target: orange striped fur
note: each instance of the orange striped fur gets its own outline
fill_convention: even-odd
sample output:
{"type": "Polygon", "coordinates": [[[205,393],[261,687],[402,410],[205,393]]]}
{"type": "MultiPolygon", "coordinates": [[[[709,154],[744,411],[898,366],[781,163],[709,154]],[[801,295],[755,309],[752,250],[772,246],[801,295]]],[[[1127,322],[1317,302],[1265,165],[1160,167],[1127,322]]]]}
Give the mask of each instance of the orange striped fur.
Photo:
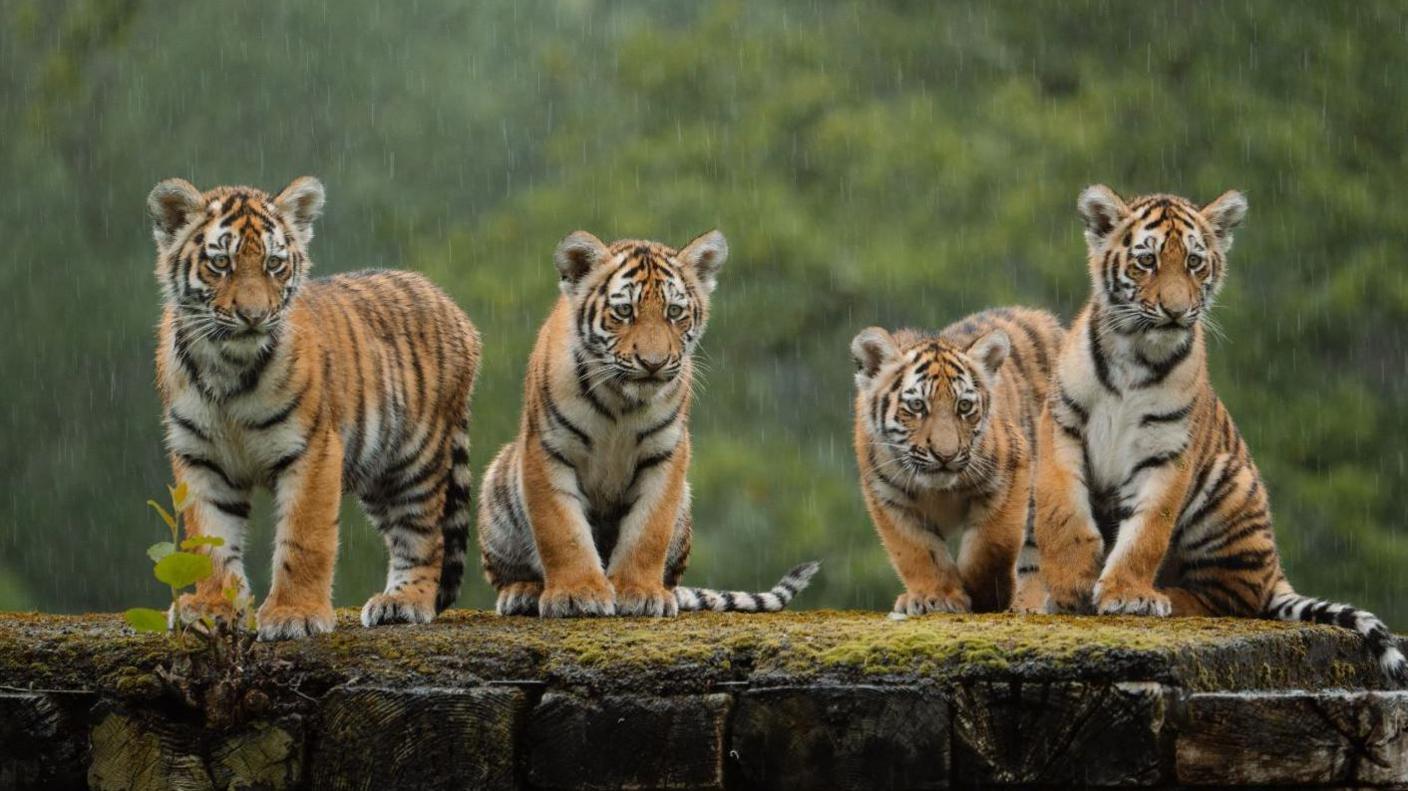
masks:
{"type": "Polygon", "coordinates": [[[1072,326],[1040,421],[1036,534],[1051,610],[1142,615],[1223,615],[1308,620],[1339,625],[1361,633],[1389,676],[1404,679],[1404,660],[1384,625],[1369,612],[1296,594],[1286,578],[1276,548],[1267,493],[1245,442],[1209,383],[1203,323],[1225,278],[1227,252],[1247,206],[1242,194],[1232,190],[1202,208],[1174,195],[1152,195],[1127,201],[1105,186],[1087,188],[1079,200],[1089,254],[1092,296],[1072,326]]]}
{"type": "Polygon", "coordinates": [[[1034,428],[1063,335],[1058,319],[1043,311],[1006,307],[969,316],[936,334],[905,330],[892,334],[876,326],[862,331],[851,343],[857,365],[854,440],[867,508],[905,589],[895,602],[896,613],[1001,611],[1013,605],[1030,610],[1041,597],[1029,544],[1034,428]],[[947,538],[963,537],[957,563],[949,555],[947,538]],[[1018,587],[1019,558],[1024,554],[1022,582],[1018,587]]]}
{"type": "Polygon", "coordinates": [[[310,281],[307,247],[323,203],[323,187],[314,179],[301,177],[276,197],[248,187],[222,187],[203,193],[179,178],[158,183],[148,200],[158,250],[156,276],[165,298],[156,354],[157,384],[165,410],[166,437],[175,478],[189,485],[188,533],[221,537],[225,545],[209,550],[218,573],[180,601],[183,610],[230,614],[222,589],[247,589],[241,556],[253,488],[265,485],[273,491],[278,519],[272,588],[258,611],[260,639],[296,638],[333,629],[331,585],[338,540],[338,510],[343,492],[356,493],[386,540],[391,557],[387,586],[362,609],[364,625],[427,621],[453,601],[459,591],[468,531],[468,407],[481,352],[476,329],[449,298],[418,274],[376,270],[310,281]]]}
{"type": "Polygon", "coordinates": [[[499,593],[497,609],[501,614],[670,616],[682,609],[779,609],[805,584],[815,567],[800,567],[768,593],[751,594],[678,587],[691,547],[690,488],[686,478],[691,453],[688,429],[695,347],[703,333],[717,273],[727,257],[726,239],[714,230],[677,251],[659,243],[630,240],[607,245],[581,230],[563,240],[555,255],[562,293],[541,331],[528,362],[522,423],[518,437],[500,451],[485,473],[477,524],[486,577],[499,593]]]}

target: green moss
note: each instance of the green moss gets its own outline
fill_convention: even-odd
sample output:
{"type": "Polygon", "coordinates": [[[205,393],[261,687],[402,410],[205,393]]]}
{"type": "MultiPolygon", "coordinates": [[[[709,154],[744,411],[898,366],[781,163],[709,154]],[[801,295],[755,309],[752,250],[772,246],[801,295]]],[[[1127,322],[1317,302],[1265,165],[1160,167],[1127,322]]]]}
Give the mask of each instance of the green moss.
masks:
{"type": "MultiPolygon", "coordinates": [[[[618,618],[547,621],[531,618],[501,618],[485,612],[451,611],[429,626],[362,629],[351,611],[343,611],[335,633],[307,641],[256,646],[250,674],[280,687],[295,686],[309,697],[347,680],[389,684],[465,684],[483,680],[654,689],[710,688],[722,682],[846,678],[895,683],[951,678],[988,678],[1162,680],[1200,689],[1338,686],[1375,683],[1370,661],[1357,637],[1340,629],[1256,620],[1106,618],[998,615],[929,616],[894,622],[881,613],[815,611],[769,615],[695,613],[668,620],[618,618]]],[[[0,616],[0,675],[21,677],[37,686],[98,687],[128,697],[152,696],[161,686],[154,670],[172,659],[172,644],[161,636],[132,636],[113,616],[43,616],[26,614],[0,616]]]]}

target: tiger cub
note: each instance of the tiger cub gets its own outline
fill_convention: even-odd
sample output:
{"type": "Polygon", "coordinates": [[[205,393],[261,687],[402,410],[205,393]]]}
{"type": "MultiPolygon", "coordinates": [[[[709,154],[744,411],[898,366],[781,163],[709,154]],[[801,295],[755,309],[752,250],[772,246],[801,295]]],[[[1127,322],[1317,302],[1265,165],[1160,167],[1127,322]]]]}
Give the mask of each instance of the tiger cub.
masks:
{"type": "Polygon", "coordinates": [[[985,311],[952,324],[936,335],[907,329],[893,334],[875,326],[856,335],[850,348],[857,364],[854,441],[868,511],[906,591],[895,601],[894,612],[915,615],[933,612],[1001,611],[1015,604],[1018,609],[1033,609],[1041,596],[1030,537],[1034,429],[1064,333],[1057,318],[1045,312],[1021,307],[985,311]],[[952,536],[962,535],[958,561],[952,560],[945,542],[952,536]],[[1017,586],[1019,554],[1022,558],[1020,590],[1017,586]]]}
{"type": "Polygon", "coordinates": [[[325,199],[322,184],[305,176],[274,197],[249,187],[220,187],[204,193],[180,178],[162,181],[147,199],[157,248],[156,274],[165,301],[156,350],[157,379],[174,477],[189,487],[188,533],[223,538],[224,545],[208,549],[217,573],[179,601],[182,611],[230,614],[222,589],[248,589],[241,556],[252,488],[266,485],[274,495],[278,519],[272,588],[257,614],[260,639],[298,638],[334,629],[331,586],[338,541],[338,512],[342,492],[356,492],[385,539],[391,558],[385,591],[370,598],[361,612],[363,625],[428,621],[455,601],[461,583],[468,532],[468,405],[481,353],[476,329],[452,301],[419,274],[370,271],[310,281],[307,248],[325,199]]]}
{"type": "Polygon", "coordinates": [[[1267,493],[1244,440],[1208,381],[1203,321],[1226,275],[1226,255],[1248,207],[1242,194],[1231,190],[1201,208],[1175,195],[1153,195],[1126,201],[1106,186],[1092,186],[1079,195],[1078,208],[1084,222],[1093,294],[1071,328],[1041,420],[1036,533],[1052,610],[1142,615],[1224,615],[1327,622],[1360,632],[1389,676],[1404,681],[1404,658],[1384,624],[1369,612],[1296,594],[1286,578],[1275,546],[1267,493]]]}
{"type": "Polygon", "coordinates": [[[674,616],[678,610],[780,610],[808,583],[817,565],[799,565],[769,592],[757,594],[677,587],[691,548],[688,421],[693,371],[692,352],[703,333],[716,277],[729,252],[724,236],[714,230],[677,251],[655,242],[627,240],[608,245],[582,230],[565,237],[554,254],[562,293],[540,332],[527,366],[523,415],[518,438],[499,452],[484,475],[477,525],[486,577],[497,592],[499,614],[674,616]]]}

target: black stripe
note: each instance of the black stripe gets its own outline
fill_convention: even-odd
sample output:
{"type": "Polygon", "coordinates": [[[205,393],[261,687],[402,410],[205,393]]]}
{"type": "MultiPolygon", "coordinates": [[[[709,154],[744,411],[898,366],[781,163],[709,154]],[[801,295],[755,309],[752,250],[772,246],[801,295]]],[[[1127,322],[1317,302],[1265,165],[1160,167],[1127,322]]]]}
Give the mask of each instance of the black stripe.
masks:
{"type": "Polygon", "coordinates": [[[311,379],[304,387],[284,408],[265,419],[251,424],[246,424],[249,429],[258,431],[273,428],[288,419],[301,404],[303,398],[312,385],[311,379]]]}
{"type": "Polygon", "coordinates": [[[1177,459],[1182,455],[1183,448],[1173,451],[1148,456],[1136,463],[1121,485],[1121,489],[1129,485],[1138,474],[1145,470],[1163,466],[1177,459]]]}
{"type": "Polygon", "coordinates": [[[1089,350],[1098,380],[1103,387],[1113,395],[1119,396],[1120,392],[1115,387],[1110,378],[1109,365],[1100,346],[1096,326],[1099,314],[1092,308],[1087,319],[1088,327],[1088,342],[1089,350]]]}
{"type": "Polygon", "coordinates": [[[1083,427],[1089,420],[1089,414],[1086,408],[1077,402],[1065,392],[1064,387],[1058,386],[1058,394],[1061,401],[1066,408],[1077,416],[1083,427]]]}
{"type": "Polygon", "coordinates": [[[589,388],[587,373],[584,361],[578,352],[574,351],[574,357],[576,369],[576,377],[580,396],[587,400],[594,410],[607,419],[614,421],[615,416],[598,398],[589,388]]]}
{"type": "Polygon", "coordinates": [[[652,426],[638,432],[636,440],[637,444],[643,443],[646,439],[668,428],[676,422],[680,412],[680,407],[678,404],[667,418],[652,426]]]}
{"type": "Polygon", "coordinates": [[[1158,423],[1169,423],[1181,421],[1191,413],[1196,402],[1190,401],[1189,403],[1178,409],[1169,412],[1161,413],[1152,413],[1143,415],[1140,422],[1141,427],[1146,427],[1158,423]]]}
{"type": "Polygon", "coordinates": [[[184,430],[201,440],[207,443],[211,442],[210,437],[197,426],[194,422],[178,413],[174,409],[168,412],[168,416],[172,422],[184,430]]]}
{"type": "Polygon", "coordinates": [[[216,500],[212,500],[211,503],[215,508],[228,515],[236,518],[247,519],[250,513],[250,504],[247,502],[229,502],[216,500]]]}
{"type": "Polygon", "coordinates": [[[663,463],[671,458],[674,452],[674,448],[642,458],[637,463],[629,484],[628,484],[625,491],[629,491],[638,481],[642,474],[646,471],[663,463]]]}
{"type": "Polygon", "coordinates": [[[276,341],[272,340],[261,351],[254,361],[251,367],[242,372],[239,382],[234,390],[225,393],[226,398],[236,397],[252,391],[258,386],[266,369],[275,355],[275,351],[278,345],[276,341]]]}
{"type": "Polygon", "coordinates": [[[540,434],[539,441],[540,446],[549,457],[560,464],[576,471],[576,466],[559,451],[548,443],[540,434]]]}
{"type": "Polygon", "coordinates": [[[547,373],[545,369],[541,389],[541,396],[552,420],[556,422],[575,436],[587,449],[591,449],[593,445],[591,437],[584,431],[573,423],[560,411],[552,397],[548,384],[547,373]]]}
{"type": "Polygon", "coordinates": [[[1148,388],[1162,383],[1191,353],[1193,346],[1193,335],[1190,334],[1183,345],[1176,349],[1170,357],[1160,362],[1155,363],[1148,360],[1141,354],[1136,355],[1137,362],[1150,371],[1149,377],[1135,386],[1139,388],[1148,388]]]}
{"type": "Polygon", "coordinates": [[[208,459],[183,453],[178,455],[182,462],[188,466],[206,470],[218,476],[226,486],[232,489],[241,489],[218,464],[208,459]]]}

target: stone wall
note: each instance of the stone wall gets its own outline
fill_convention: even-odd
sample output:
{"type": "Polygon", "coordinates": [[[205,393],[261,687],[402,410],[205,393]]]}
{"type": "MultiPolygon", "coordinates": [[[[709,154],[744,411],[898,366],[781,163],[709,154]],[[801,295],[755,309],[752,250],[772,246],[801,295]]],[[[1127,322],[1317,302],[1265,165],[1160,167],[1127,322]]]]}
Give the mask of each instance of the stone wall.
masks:
{"type": "Polygon", "coordinates": [[[934,616],[897,623],[873,614],[691,615],[672,621],[611,620],[550,623],[457,612],[428,627],[363,630],[345,615],[336,634],[305,643],[256,646],[233,667],[208,667],[204,658],[181,656],[164,638],[129,635],[111,617],[0,617],[0,788],[190,789],[671,788],[933,788],[991,783],[1061,785],[1408,785],[1408,692],[1382,691],[1372,661],[1354,636],[1334,628],[1233,621],[934,616]]]}

